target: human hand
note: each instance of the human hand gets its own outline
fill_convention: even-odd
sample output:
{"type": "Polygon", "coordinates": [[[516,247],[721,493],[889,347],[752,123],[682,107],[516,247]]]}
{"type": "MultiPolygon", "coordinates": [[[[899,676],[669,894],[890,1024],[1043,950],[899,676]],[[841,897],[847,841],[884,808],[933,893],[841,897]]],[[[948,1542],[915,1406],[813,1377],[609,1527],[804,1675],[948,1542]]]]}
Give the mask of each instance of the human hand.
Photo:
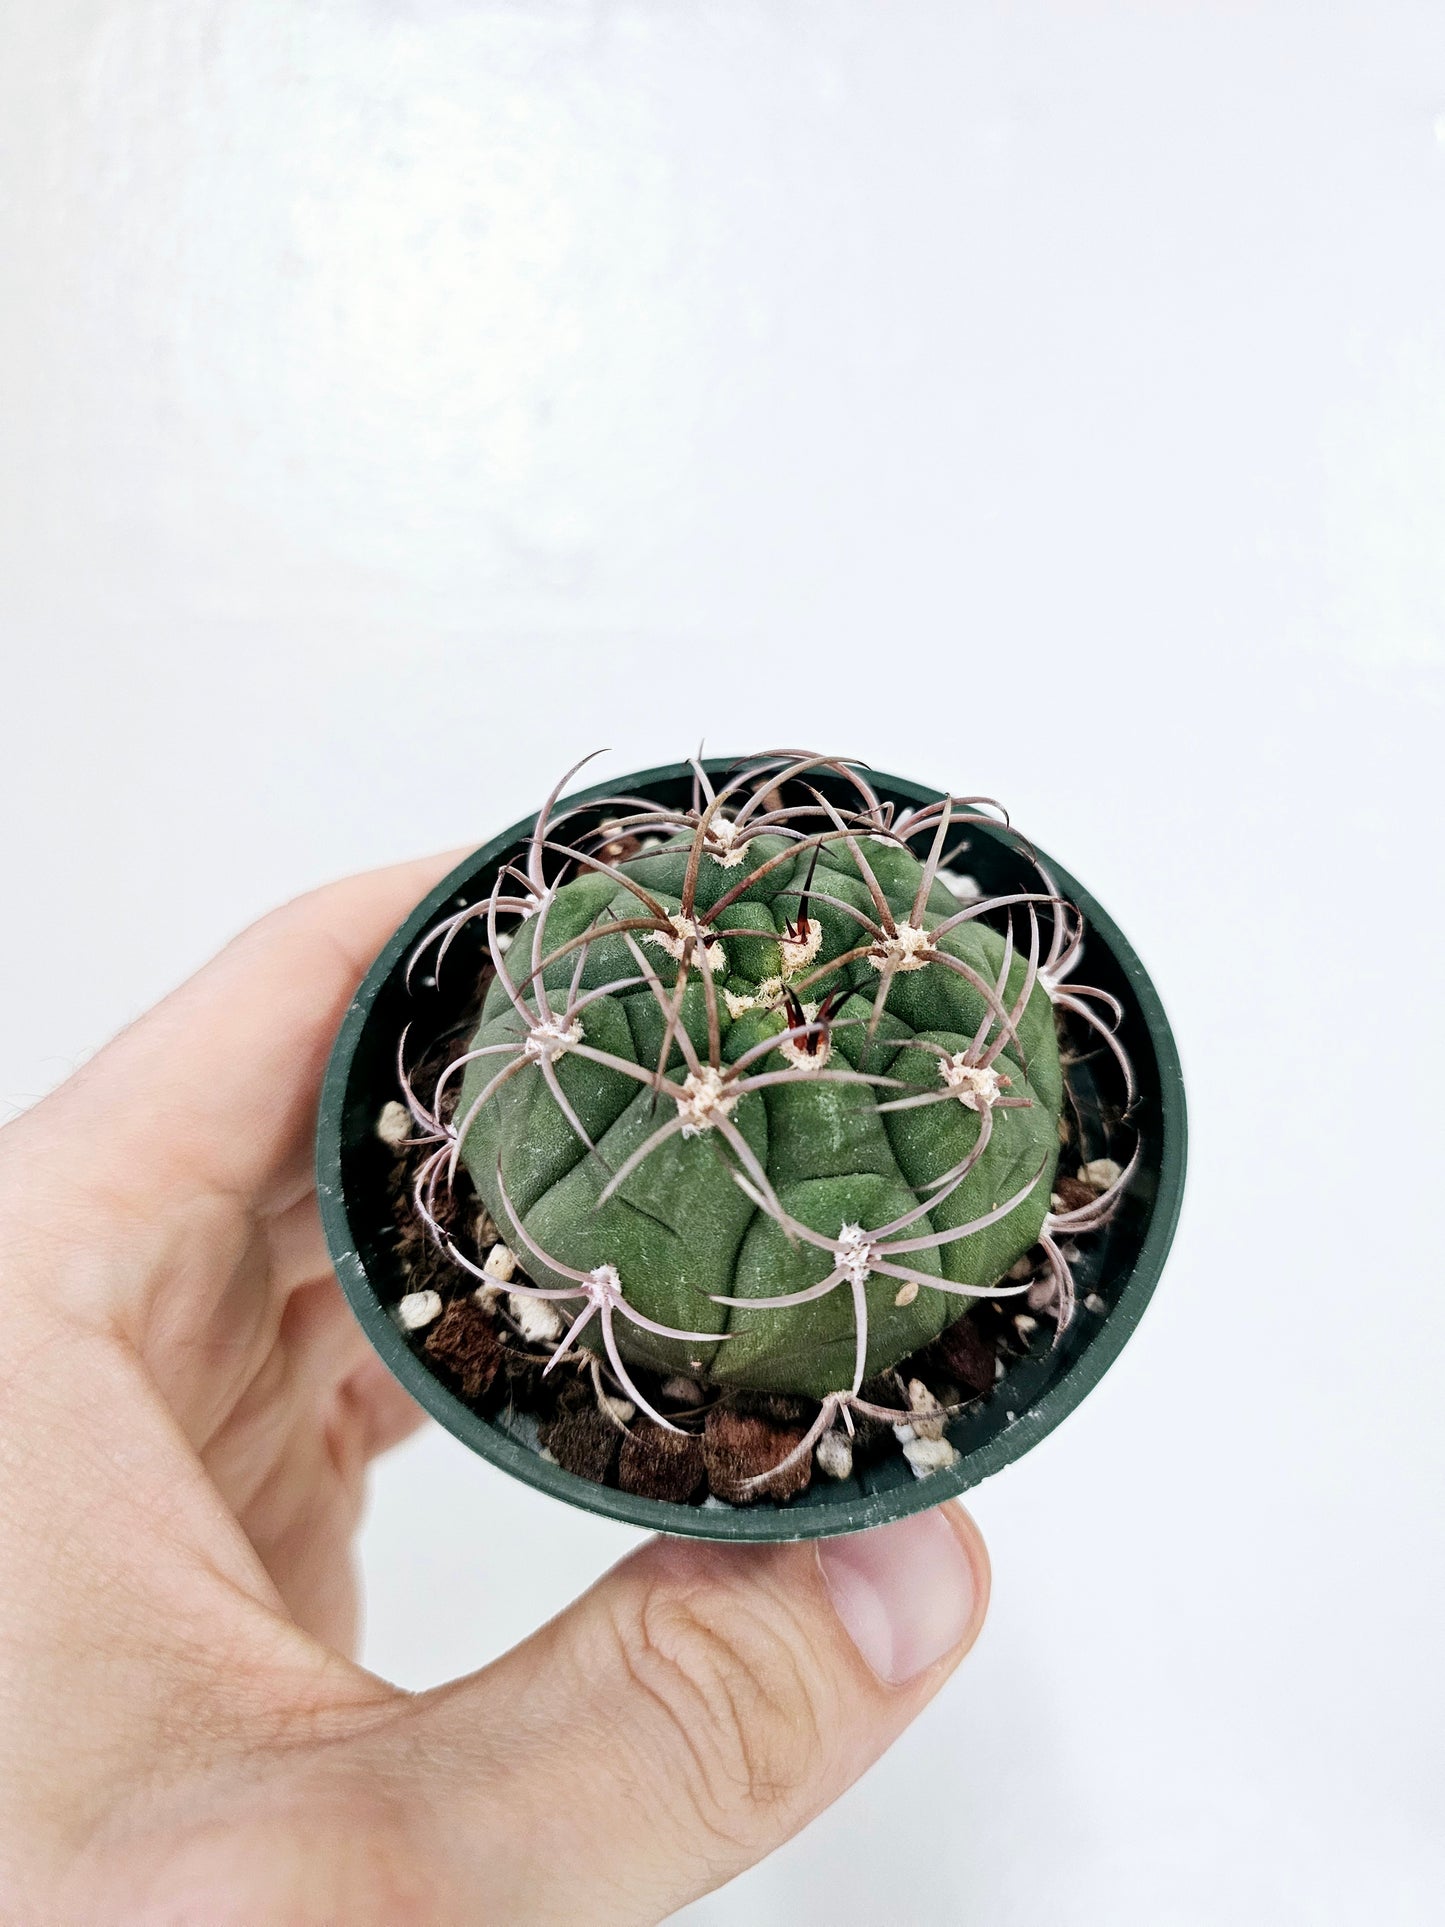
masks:
{"type": "Polygon", "coordinates": [[[118,1922],[170,1927],[654,1921],[762,1858],[844,1790],[929,1701],[975,1638],[987,1603],[988,1561],[974,1525],[955,1505],[815,1549],[652,1541],[521,1646],[477,1674],[416,1696],[386,1685],[351,1661],[357,1607],[350,1551],[368,1462],[421,1418],[370,1349],[334,1284],[310,1175],[316,1094],[332,1037],[366,964],[399,918],[448,866],[437,859],[352,878],[270,914],[32,1111],[0,1132],[0,1680],[0,1917],[21,1927],[118,1922]]]}

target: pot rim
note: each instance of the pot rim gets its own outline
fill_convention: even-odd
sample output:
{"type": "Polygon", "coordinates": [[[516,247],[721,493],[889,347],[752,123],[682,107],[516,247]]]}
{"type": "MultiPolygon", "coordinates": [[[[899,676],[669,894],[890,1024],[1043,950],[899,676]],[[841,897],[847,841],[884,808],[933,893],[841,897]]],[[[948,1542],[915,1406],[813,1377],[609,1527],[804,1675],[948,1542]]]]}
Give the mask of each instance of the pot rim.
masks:
{"type": "MultiPolygon", "coordinates": [[[[1064,894],[1084,913],[1091,936],[1111,953],[1136,999],[1157,1067],[1160,1095],[1157,1185],[1142,1243],[1116,1299],[1087,1342],[1033,1403],[945,1471],[883,1491],[795,1507],[770,1503],[738,1508],[673,1502],[635,1495],[572,1475],[467,1406],[415,1353],[373,1286],[352,1231],[345,1190],[343,1124],[357,1051],[379,992],[452,897],[533,830],[535,812],[471,853],[420,901],[378,953],[348,1007],[329,1059],[321,1093],[316,1142],[316,1183],[323,1227],[338,1280],[367,1337],[405,1390],[444,1428],[481,1457],[550,1496],[629,1525],[676,1536],[775,1543],[840,1535],[889,1523],[956,1497],[1022,1456],[1058,1425],[1099,1382],[1136,1328],[1162,1273],[1181,1208],[1187,1156],[1187,1116],[1178,1050],[1160,999],[1140,959],[1112,917],[1067,870],[1033,846],[1064,894]]],[[[628,774],[561,798],[570,807],[688,777],[691,765],[677,763],[628,774]]],[[[933,803],[944,792],[869,768],[868,779],[881,794],[915,805],[933,803]]],[[[708,757],[703,766],[711,776],[734,770],[738,759],[708,757]]],[[[377,1093],[376,1109],[396,1092],[377,1093]]]]}

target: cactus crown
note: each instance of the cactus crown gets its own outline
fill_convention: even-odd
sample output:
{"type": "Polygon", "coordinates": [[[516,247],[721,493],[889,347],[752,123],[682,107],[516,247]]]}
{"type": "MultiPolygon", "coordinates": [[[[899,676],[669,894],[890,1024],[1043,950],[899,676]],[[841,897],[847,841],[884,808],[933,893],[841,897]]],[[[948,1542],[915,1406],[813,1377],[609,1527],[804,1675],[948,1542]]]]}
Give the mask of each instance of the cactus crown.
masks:
{"type": "Polygon", "coordinates": [[[1083,1212],[1050,1211],[1064,1084],[1053,1013],[1058,1006],[1099,1031],[1131,1079],[1107,995],[1071,985],[1083,922],[1040,869],[1038,888],[986,900],[947,868],[970,824],[1008,825],[989,799],[948,797],[903,814],[878,798],[860,767],[835,758],[785,751],[756,759],[716,785],[696,762],[692,807],[673,811],[636,797],[559,806],[567,772],[538,815],[524,858],[503,868],[490,894],[427,935],[439,963],[463,922],[484,918],[492,969],[475,1035],[424,1102],[402,1077],[414,1121],[431,1144],[415,1192],[422,1216],[459,1266],[484,1276],[438,1221],[437,1192],[462,1163],[527,1275],[510,1289],[557,1302],[569,1318],[556,1358],[580,1340],[601,1353],[626,1394],[660,1425],[675,1429],[636,1386],[636,1368],[822,1401],[809,1439],[858,1408],[865,1381],[931,1341],[975,1299],[1028,1291],[1004,1276],[1036,1244],[1057,1282],[1059,1329],[1072,1315],[1072,1283],[1061,1240],[1102,1220],[1130,1175],[1083,1212]]]}

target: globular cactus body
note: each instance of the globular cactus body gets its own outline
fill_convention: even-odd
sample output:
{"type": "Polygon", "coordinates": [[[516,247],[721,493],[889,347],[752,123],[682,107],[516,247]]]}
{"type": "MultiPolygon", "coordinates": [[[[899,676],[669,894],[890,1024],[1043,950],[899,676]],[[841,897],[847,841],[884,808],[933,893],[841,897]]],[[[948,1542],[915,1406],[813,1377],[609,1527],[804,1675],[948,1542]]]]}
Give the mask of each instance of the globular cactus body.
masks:
{"type": "Polygon", "coordinates": [[[463,1064],[454,1150],[536,1286],[588,1304],[578,1280],[615,1277],[627,1316],[590,1320],[585,1342],[613,1341],[628,1364],[738,1386],[824,1397],[848,1392],[933,1339],[1037,1242],[1048,1212],[1064,1093],[1051,999],[1039,969],[1039,895],[1012,900],[1026,910],[1027,942],[990,926],[935,875],[949,830],[967,818],[952,801],[926,812],[911,834],[867,804],[843,814],[831,804],[780,809],[775,774],[717,798],[705,787],[692,813],[655,812],[659,847],[606,859],[597,843],[562,850],[544,812],[527,877],[500,881],[489,914],[496,972],[463,1064]]]}

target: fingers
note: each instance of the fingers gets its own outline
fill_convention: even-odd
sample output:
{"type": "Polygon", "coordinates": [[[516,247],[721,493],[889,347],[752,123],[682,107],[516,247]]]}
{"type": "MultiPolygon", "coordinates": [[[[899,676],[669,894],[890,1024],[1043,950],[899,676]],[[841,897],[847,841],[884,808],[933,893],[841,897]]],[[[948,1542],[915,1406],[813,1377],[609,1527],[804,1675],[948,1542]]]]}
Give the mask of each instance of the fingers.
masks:
{"type": "MultiPolygon", "coordinates": [[[[251,1542],[296,1623],[339,1652],[350,1652],[355,1642],[356,1595],[350,1544],[362,1508],[366,1466],[371,1459],[409,1434],[424,1416],[372,1351],[332,1277],[298,1287],[286,1301],[279,1338],[259,1375],[213,1437],[198,1441],[205,1470],[251,1542]]],[[[175,1384],[160,1387],[183,1422],[196,1395],[181,1360],[175,1384]]]]}
{"type": "Polygon", "coordinates": [[[374,954],[413,905],[460,859],[453,851],[349,878],[299,898],[263,918],[110,1045],[23,1122],[101,1190],[114,1184],[140,1215],[212,1193],[236,1197],[267,1215],[293,1203],[309,1181],[310,1136],[320,1075],[347,1004],[374,954]]]}
{"type": "Polygon", "coordinates": [[[393,1754],[388,1774],[414,1786],[419,1810],[448,1816],[436,1849],[472,1905],[457,1918],[609,1923],[654,1922],[762,1858],[838,1796],[918,1714],[976,1638],[988,1602],[988,1560],[975,1525],[952,1504],[857,1537],[810,1546],[742,1547],[657,1540],[621,1564],[575,1606],[485,1673],[416,1702],[385,1739],[393,1754]]]}
{"type": "Polygon", "coordinates": [[[340,1396],[345,1407],[354,1414],[365,1459],[369,1460],[390,1450],[417,1430],[425,1421],[426,1415],[378,1358],[372,1358],[361,1365],[342,1387],[340,1396]]]}

